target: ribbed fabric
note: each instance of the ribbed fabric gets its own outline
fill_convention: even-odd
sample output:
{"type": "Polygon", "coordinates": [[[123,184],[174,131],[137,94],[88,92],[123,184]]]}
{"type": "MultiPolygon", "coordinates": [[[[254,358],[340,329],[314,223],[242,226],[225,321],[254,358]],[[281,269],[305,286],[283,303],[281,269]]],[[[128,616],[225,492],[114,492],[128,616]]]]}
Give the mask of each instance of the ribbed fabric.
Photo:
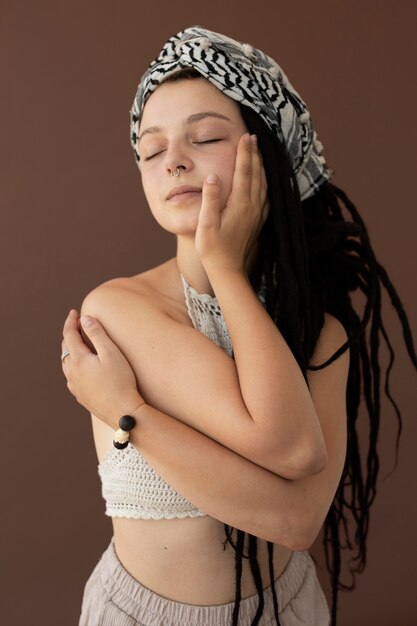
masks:
{"type": "MultiPolygon", "coordinates": [[[[186,604],[167,599],[155,593],[141,584],[126,571],[116,555],[113,537],[109,545],[102,555],[85,586],[79,626],[230,626],[234,603],[206,606],[186,604]]],[[[330,622],[329,609],[316,574],[315,565],[307,551],[293,553],[284,571],[275,581],[275,586],[279,603],[279,613],[281,626],[328,626],[330,622]]],[[[239,626],[249,626],[257,610],[258,596],[256,594],[240,601],[239,626]]],[[[275,624],[273,609],[272,591],[269,587],[264,590],[265,609],[258,626],[271,626],[275,624]]]]}

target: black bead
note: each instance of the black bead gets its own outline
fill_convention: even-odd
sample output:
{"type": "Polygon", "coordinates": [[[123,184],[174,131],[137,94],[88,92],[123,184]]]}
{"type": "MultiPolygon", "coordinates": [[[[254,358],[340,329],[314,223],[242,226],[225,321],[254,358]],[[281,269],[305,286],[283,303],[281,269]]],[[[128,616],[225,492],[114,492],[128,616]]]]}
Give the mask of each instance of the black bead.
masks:
{"type": "Polygon", "coordinates": [[[135,418],[129,415],[125,415],[120,418],[119,423],[119,428],[123,430],[124,431],[131,431],[136,424],[136,422],[135,418]]]}
{"type": "Polygon", "coordinates": [[[126,443],[121,443],[114,441],[113,442],[114,447],[118,449],[122,449],[126,448],[129,442],[130,441],[124,442],[126,443]]]}

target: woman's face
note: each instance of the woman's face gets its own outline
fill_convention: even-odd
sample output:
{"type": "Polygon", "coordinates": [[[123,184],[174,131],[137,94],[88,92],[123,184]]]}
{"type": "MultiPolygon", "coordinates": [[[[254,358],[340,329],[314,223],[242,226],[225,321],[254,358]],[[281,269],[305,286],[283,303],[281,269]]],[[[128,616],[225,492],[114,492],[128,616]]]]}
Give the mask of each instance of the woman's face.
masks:
{"type": "Polygon", "coordinates": [[[138,146],[140,158],[139,166],[144,192],[153,215],[163,228],[178,235],[191,235],[195,233],[202,197],[200,192],[209,173],[217,174],[220,181],[220,191],[221,211],[225,206],[232,187],[238,140],[247,130],[236,102],[226,96],[204,78],[196,78],[162,84],[152,93],[145,105],[140,125],[138,146]],[[169,198],[172,188],[187,185],[197,188],[197,192],[187,195],[179,195],[169,198]],[[181,175],[172,177],[169,171],[175,171],[179,166],[181,175]]]}

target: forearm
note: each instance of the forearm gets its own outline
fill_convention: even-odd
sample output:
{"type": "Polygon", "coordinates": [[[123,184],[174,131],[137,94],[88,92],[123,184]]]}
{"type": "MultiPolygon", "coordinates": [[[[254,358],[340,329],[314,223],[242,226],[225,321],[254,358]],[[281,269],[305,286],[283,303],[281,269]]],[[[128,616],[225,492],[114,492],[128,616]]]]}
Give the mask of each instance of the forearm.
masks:
{"type": "Polygon", "coordinates": [[[319,421],[308,387],[296,360],[279,330],[260,302],[245,274],[237,271],[230,272],[211,270],[208,266],[207,272],[220,306],[231,338],[242,397],[253,420],[262,433],[266,445],[272,445],[276,456],[293,460],[294,469],[303,468],[311,462],[312,470],[317,462],[320,470],[321,459],[325,459],[325,444],[319,421]]]}
{"type": "MultiPolygon", "coordinates": [[[[300,420],[295,429],[291,406],[284,416],[279,412],[281,387],[278,375],[271,377],[269,390],[264,391],[265,377],[270,377],[269,363],[271,359],[260,354],[255,355],[260,364],[251,361],[250,345],[247,356],[239,341],[258,343],[258,320],[263,320],[268,326],[267,331],[274,336],[278,331],[258,300],[249,284],[245,284],[247,300],[256,306],[254,328],[247,332],[247,317],[253,315],[248,306],[240,307],[237,311],[222,298],[221,305],[228,317],[240,369],[248,373],[238,372],[236,360],[231,359],[222,349],[194,328],[190,328],[162,313],[145,298],[132,297],[123,289],[111,287],[94,292],[83,302],[82,313],[91,315],[101,322],[113,340],[129,361],[134,371],[139,391],[148,404],[187,424],[242,456],[280,476],[293,479],[314,474],[323,468],[323,457],[316,452],[320,448],[308,427],[300,420]],[[242,333],[239,329],[242,316],[242,333]],[[235,316],[238,324],[232,324],[235,316]]],[[[237,298],[246,299],[239,291],[241,280],[226,276],[237,298]]],[[[272,359],[281,356],[273,354],[272,359]]]]}
{"type": "Polygon", "coordinates": [[[130,435],[130,441],[142,454],[159,475],[176,490],[212,517],[264,539],[285,545],[292,549],[304,549],[304,544],[310,540],[310,521],[315,515],[315,506],[300,482],[283,479],[258,466],[192,428],[145,404],[132,413],[137,423],[130,435]]]}
{"type": "MultiPolygon", "coordinates": [[[[328,368],[316,374],[312,382],[312,393],[317,403],[329,452],[329,460],[324,470],[312,476],[294,480],[285,479],[255,464],[186,424],[143,402],[132,386],[135,376],[125,357],[106,334],[101,325],[93,318],[87,332],[97,351],[94,355],[83,342],[77,326],[77,316],[72,313],[65,322],[62,349],[67,348],[71,357],[64,363],[68,389],[82,405],[113,429],[117,429],[120,415],[131,412],[138,423],[131,433],[131,441],[160,475],[182,494],[213,517],[265,539],[297,549],[309,543],[316,535],[329,508],[342,473],[346,450],[346,427],[347,421],[345,395],[349,366],[349,354],[345,353],[328,368]]],[[[335,336],[339,343],[339,331],[335,336]]]]}

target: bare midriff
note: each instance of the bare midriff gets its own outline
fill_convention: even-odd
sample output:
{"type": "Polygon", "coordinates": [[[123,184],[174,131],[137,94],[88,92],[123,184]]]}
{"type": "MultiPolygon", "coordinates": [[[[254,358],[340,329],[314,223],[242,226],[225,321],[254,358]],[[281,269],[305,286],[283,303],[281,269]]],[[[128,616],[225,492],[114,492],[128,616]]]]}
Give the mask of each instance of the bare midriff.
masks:
{"type": "MultiPolygon", "coordinates": [[[[138,582],[152,591],[166,598],[179,602],[198,605],[213,605],[233,602],[235,597],[235,550],[227,541],[223,522],[205,514],[205,516],[161,520],[128,518],[112,518],[116,554],[124,567],[138,582]]],[[[154,299],[155,304],[181,323],[192,325],[185,306],[182,288],[175,273],[175,258],[158,267],[125,281],[129,289],[138,289],[154,299]],[[177,278],[177,291],[171,287],[177,278]]],[[[93,432],[99,462],[112,447],[113,430],[93,417],[93,432]]],[[[257,538],[257,556],[264,590],[270,583],[267,541],[257,538]]],[[[245,598],[257,593],[248,558],[242,558],[242,569],[241,597],[245,598]]],[[[291,550],[279,544],[274,544],[274,578],[278,578],[285,568],[292,554],[291,550]]],[[[247,535],[243,554],[248,555],[247,535]]],[[[236,540],[236,532],[231,539],[236,540]]]]}
{"type": "MultiPolygon", "coordinates": [[[[235,552],[232,546],[224,541],[226,537],[223,523],[207,515],[193,518],[153,520],[118,518],[113,518],[114,539],[117,556],[127,571],[142,584],[159,595],[178,602],[200,605],[212,605],[233,602],[235,595],[235,552]]],[[[258,539],[258,559],[264,589],[270,585],[267,544],[264,540],[258,539]]],[[[292,552],[283,546],[274,543],[274,573],[275,579],[281,574],[288,562],[292,552]]],[[[249,559],[243,558],[242,599],[257,593],[250,569],[249,559]]],[[[243,554],[248,555],[246,542],[243,554]]]]}

